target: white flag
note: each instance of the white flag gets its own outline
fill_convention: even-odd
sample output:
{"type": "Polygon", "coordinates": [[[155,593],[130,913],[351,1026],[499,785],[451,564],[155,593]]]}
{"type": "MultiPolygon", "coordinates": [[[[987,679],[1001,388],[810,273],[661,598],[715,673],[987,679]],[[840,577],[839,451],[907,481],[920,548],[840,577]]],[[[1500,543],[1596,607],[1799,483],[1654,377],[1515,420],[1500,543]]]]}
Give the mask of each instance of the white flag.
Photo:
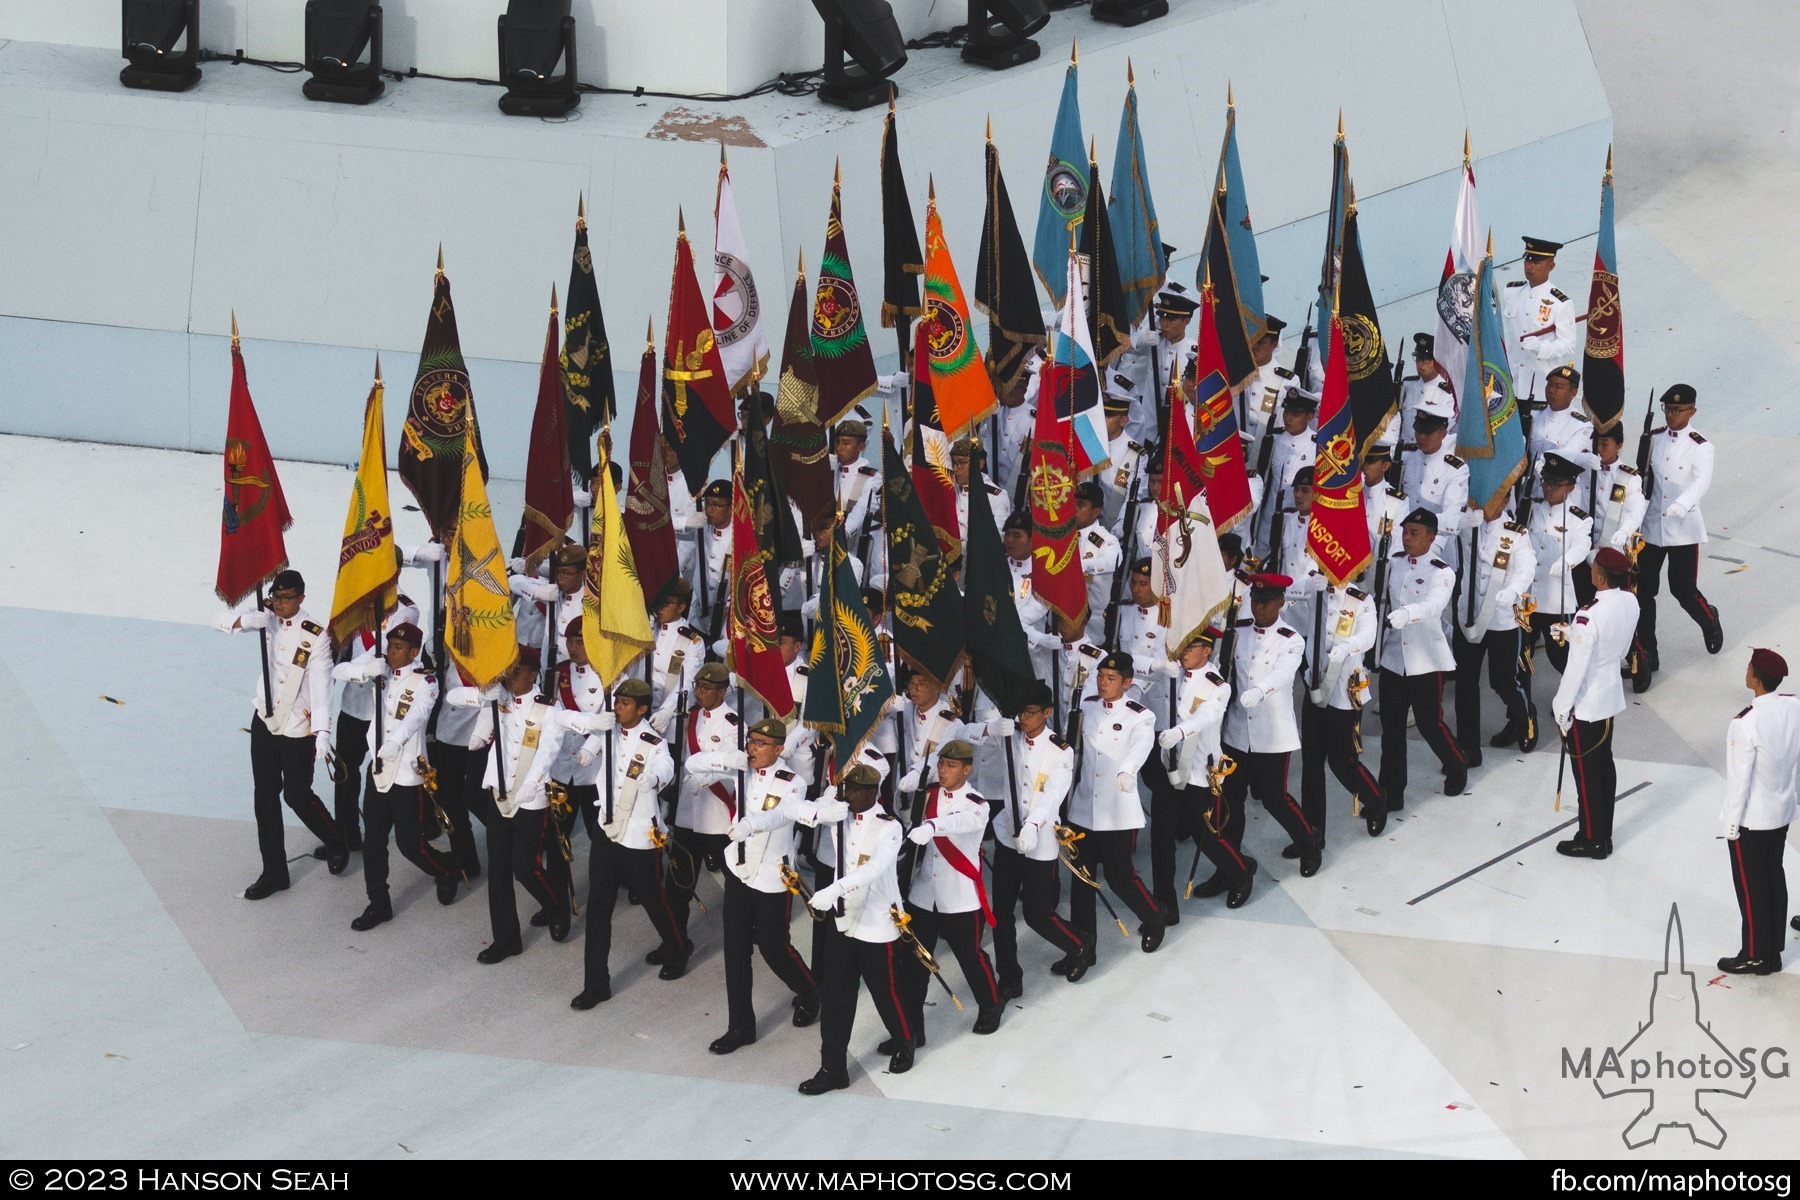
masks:
{"type": "Polygon", "coordinates": [[[1437,323],[1433,354],[1441,374],[1453,390],[1461,388],[1465,377],[1468,349],[1472,334],[1476,276],[1484,254],[1483,230],[1480,223],[1474,173],[1466,153],[1451,238],[1437,299],[1437,323]]]}
{"type": "Polygon", "coordinates": [[[1167,653],[1171,659],[1178,656],[1183,645],[1225,612],[1232,595],[1232,581],[1222,559],[1203,491],[1194,493],[1182,518],[1173,522],[1154,539],[1152,588],[1164,605],[1167,653]]]}
{"type": "Polygon", "coordinates": [[[763,324],[763,311],[747,258],[747,252],[736,212],[727,165],[721,155],[715,211],[715,291],[712,303],[712,320],[722,363],[734,395],[766,372],[770,355],[763,324]]]}

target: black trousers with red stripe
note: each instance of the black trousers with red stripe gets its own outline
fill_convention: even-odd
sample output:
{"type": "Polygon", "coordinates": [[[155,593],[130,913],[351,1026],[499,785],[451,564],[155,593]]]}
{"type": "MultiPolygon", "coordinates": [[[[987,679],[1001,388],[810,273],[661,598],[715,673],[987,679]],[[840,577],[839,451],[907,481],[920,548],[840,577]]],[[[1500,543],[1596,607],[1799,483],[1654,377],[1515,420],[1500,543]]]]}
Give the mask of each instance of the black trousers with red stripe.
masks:
{"type": "Polygon", "coordinates": [[[1529,683],[1521,667],[1522,631],[1516,625],[1506,630],[1488,630],[1476,641],[1466,640],[1459,627],[1452,632],[1452,647],[1456,663],[1455,679],[1456,683],[1455,710],[1457,739],[1465,757],[1482,749],[1481,718],[1482,699],[1479,679],[1483,658],[1488,664],[1488,686],[1502,701],[1506,714],[1506,723],[1523,730],[1529,711],[1529,683]]]}
{"type": "Polygon", "coordinates": [[[1609,718],[1598,721],[1575,720],[1567,737],[1570,766],[1575,778],[1579,805],[1578,829],[1583,840],[1609,842],[1612,837],[1617,778],[1612,745],[1613,720],[1609,718]]]}
{"type": "Polygon", "coordinates": [[[1770,830],[1742,829],[1738,839],[1727,843],[1735,891],[1742,922],[1741,956],[1751,959],[1767,959],[1781,954],[1785,947],[1788,898],[1782,857],[1789,827],[1770,830]]]}
{"type": "Polygon", "coordinates": [[[1344,788],[1358,798],[1365,813],[1384,803],[1379,785],[1361,760],[1360,711],[1318,705],[1302,700],[1300,722],[1302,744],[1302,810],[1307,823],[1322,840],[1327,824],[1325,770],[1328,763],[1333,775],[1344,788]]]}
{"type": "Polygon", "coordinates": [[[1437,671],[1405,676],[1384,667],[1379,674],[1379,697],[1382,743],[1378,782],[1391,810],[1403,804],[1408,781],[1406,719],[1409,709],[1414,715],[1416,728],[1446,770],[1464,764],[1462,753],[1444,720],[1442,700],[1445,673],[1437,671]]]}
{"type": "MultiPolygon", "coordinates": [[[[1228,841],[1233,806],[1223,794],[1214,795],[1209,786],[1189,786],[1183,790],[1183,797],[1189,808],[1197,845],[1217,873],[1222,874],[1231,891],[1241,890],[1250,880],[1249,862],[1241,852],[1236,841],[1228,841]]],[[[1237,836],[1241,838],[1241,817],[1237,836]]],[[[1241,813],[1241,801],[1235,808],[1241,813]]]]}
{"type": "Polygon", "coordinates": [[[793,896],[785,890],[774,894],[752,888],[727,868],[724,879],[723,926],[723,950],[730,1029],[755,1038],[756,1018],[753,995],[752,947],[758,949],[769,968],[796,997],[812,995],[817,986],[814,976],[790,941],[793,896]]]}
{"type": "Polygon", "coordinates": [[[291,737],[274,735],[254,712],[250,720],[254,812],[264,880],[288,882],[284,826],[279,808],[283,802],[300,817],[305,826],[328,847],[342,847],[344,837],[311,786],[314,772],[314,740],[311,736],[291,737]]]}
{"type": "Polygon", "coordinates": [[[1286,789],[1291,756],[1289,752],[1253,754],[1227,745],[1224,750],[1240,767],[1223,781],[1222,791],[1228,810],[1223,839],[1235,848],[1241,848],[1246,821],[1245,806],[1248,796],[1254,796],[1280,825],[1292,842],[1303,846],[1316,835],[1300,804],[1286,789]]]}
{"type": "Polygon", "coordinates": [[[1083,944],[1080,935],[1056,912],[1060,901],[1059,863],[1056,859],[1041,861],[1029,859],[1017,851],[996,843],[991,868],[991,901],[997,922],[993,930],[994,959],[1000,985],[1022,986],[1023,977],[1017,950],[1018,941],[1016,909],[1022,899],[1025,924],[1037,935],[1066,955],[1078,952],[1083,944]]]}
{"type": "MultiPolygon", "coordinates": [[[[685,953],[685,926],[679,923],[666,894],[661,858],[657,850],[624,848],[595,827],[591,831],[588,871],[589,886],[584,951],[584,992],[610,985],[609,963],[613,918],[622,879],[638,896],[643,910],[660,939],[665,955],[679,956],[685,953]]],[[[594,809],[588,803],[583,810],[594,809]]]]}
{"type": "Polygon", "coordinates": [[[371,773],[365,773],[363,820],[366,833],[362,852],[366,893],[370,902],[385,905],[390,901],[388,845],[390,829],[400,855],[434,880],[448,874],[452,868],[447,858],[434,851],[425,838],[424,830],[428,825],[435,829],[435,813],[431,815],[421,787],[395,784],[385,793],[376,788],[371,773]]]}
{"type": "Polygon", "coordinates": [[[1178,901],[1175,879],[1178,844],[1193,836],[1190,806],[1181,790],[1173,786],[1163,759],[1165,751],[1155,746],[1140,769],[1140,777],[1150,790],[1150,852],[1153,895],[1161,908],[1173,911],[1178,901]]]}
{"type": "Polygon", "coordinates": [[[522,945],[514,885],[515,879],[558,922],[568,919],[567,895],[559,893],[556,875],[546,856],[559,853],[553,843],[549,809],[519,809],[511,819],[497,816],[488,823],[486,832],[489,864],[488,898],[494,946],[517,947],[522,945]]]}
{"type": "MultiPolygon", "coordinates": [[[[982,945],[982,936],[986,926],[985,916],[979,908],[965,912],[942,912],[920,908],[908,902],[905,907],[912,919],[911,930],[926,949],[935,952],[941,937],[954,954],[969,990],[978,1006],[985,1008],[999,1005],[998,986],[993,967],[982,945]]],[[[924,1029],[923,1006],[927,991],[932,985],[927,970],[913,953],[908,953],[901,974],[901,993],[909,1022],[915,1037],[924,1029]]]]}
{"type": "MultiPolygon", "coordinates": [[[[1161,918],[1160,908],[1137,872],[1133,860],[1136,830],[1114,830],[1094,831],[1071,825],[1073,829],[1086,835],[1075,843],[1073,859],[1099,882],[1103,881],[1116,898],[1126,905],[1142,924],[1161,918]]],[[[1096,945],[1097,925],[1097,898],[1094,889],[1076,879],[1071,896],[1071,921],[1087,945],[1096,945]]]]}
{"type": "Polygon", "coordinates": [[[1669,590],[1688,616],[1704,629],[1711,622],[1717,620],[1717,612],[1699,591],[1697,585],[1699,545],[1661,547],[1647,543],[1642,546],[1637,560],[1638,574],[1637,592],[1640,606],[1638,641],[1642,649],[1654,656],[1658,654],[1656,627],[1656,599],[1660,591],[1663,566],[1667,562],[1669,590]]]}
{"type": "Polygon", "coordinates": [[[847,1073],[847,1052],[856,1013],[859,982],[867,986],[877,1011],[891,1037],[911,1041],[915,1028],[907,1017],[900,990],[901,956],[912,959],[912,952],[898,939],[888,942],[871,942],[835,933],[829,940],[829,950],[813,964],[821,992],[821,1068],[836,1073],[847,1073]]]}
{"type": "Polygon", "coordinates": [[[721,854],[727,850],[729,839],[725,834],[706,834],[675,825],[672,834],[676,857],[665,885],[670,905],[674,911],[677,924],[685,931],[688,927],[689,912],[702,875],[707,873],[706,859],[709,854],[721,854]]]}
{"type": "Polygon", "coordinates": [[[360,840],[361,826],[358,821],[358,795],[364,790],[362,765],[368,752],[370,722],[339,711],[332,736],[334,752],[345,778],[334,782],[334,814],[337,825],[353,846],[360,840]]]}
{"type": "Polygon", "coordinates": [[[466,747],[432,740],[428,744],[428,757],[438,776],[438,802],[451,822],[450,845],[457,867],[472,874],[479,874],[480,861],[470,819],[472,814],[485,825],[495,818],[490,796],[480,783],[485,766],[484,752],[472,751],[466,747]]]}

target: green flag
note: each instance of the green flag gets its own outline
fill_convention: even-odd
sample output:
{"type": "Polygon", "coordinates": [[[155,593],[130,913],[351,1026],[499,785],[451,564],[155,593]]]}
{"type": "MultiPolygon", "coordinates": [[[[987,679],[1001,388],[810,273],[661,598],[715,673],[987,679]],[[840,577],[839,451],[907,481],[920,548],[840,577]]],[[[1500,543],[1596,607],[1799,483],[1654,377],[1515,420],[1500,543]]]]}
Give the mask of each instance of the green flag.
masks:
{"type": "Polygon", "coordinates": [[[1012,577],[986,489],[973,486],[969,489],[968,527],[965,531],[963,622],[968,654],[979,684],[1006,717],[1015,717],[1022,706],[1027,690],[1038,682],[1013,594],[1012,577]]]}
{"type": "Polygon", "coordinates": [[[872,735],[895,692],[848,554],[841,519],[834,529],[827,556],[817,624],[809,660],[809,684],[801,717],[806,725],[832,736],[833,783],[839,779],[872,735]]]}
{"type": "Polygon", "coordinates": [[[964,657],[963,609],[953,570],[885,423],[882,432],[884,478],[883,521],[887,534],[889,592],[896,651],[911,666],[947,690],[964,657]]]}

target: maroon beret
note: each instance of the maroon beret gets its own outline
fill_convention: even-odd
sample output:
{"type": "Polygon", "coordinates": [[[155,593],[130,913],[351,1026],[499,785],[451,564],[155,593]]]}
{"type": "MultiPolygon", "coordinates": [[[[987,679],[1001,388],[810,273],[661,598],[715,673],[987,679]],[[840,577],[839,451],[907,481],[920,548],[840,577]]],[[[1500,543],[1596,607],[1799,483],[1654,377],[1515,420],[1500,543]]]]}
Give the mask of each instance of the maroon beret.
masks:
{"type": "Polygon", "coordinates": [[[1788,667],[1784,658],[1775,651],[1764,648],[1755,648],[1752,652],[1750,663],[1751,668],[1762,676],[1770,678],[1785,678],[1788,673],[1788,667]]]}
{"type": "Polygon", "coordinates": [[[1611,546],[1603,548],[1597,552],[1594,558],[1595,565],[1612,572],[1619,573],[1627,572],[1631,566],[1631,561],[1625,553],[1611,546]]]}

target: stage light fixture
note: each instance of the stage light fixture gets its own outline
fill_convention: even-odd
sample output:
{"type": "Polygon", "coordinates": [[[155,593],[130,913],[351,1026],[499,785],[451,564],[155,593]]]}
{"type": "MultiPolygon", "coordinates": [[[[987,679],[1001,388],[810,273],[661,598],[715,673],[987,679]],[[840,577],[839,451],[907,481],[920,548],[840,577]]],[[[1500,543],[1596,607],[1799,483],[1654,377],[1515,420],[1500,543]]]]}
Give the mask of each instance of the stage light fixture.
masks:
{"type": "Polygon", "coordinates": [[[570,13],[570,0],[509,0],[506,12],[497,19],[500,78],[509,90],[498,100],[501,111],[509,115],[547,117],[563,116],[578,105],[575,23],[570,13]],[[552,75],[560,60],[566,66],[563,75],[552,75]]]}
{"type": "Polygon", "coordinates": [[[907,63],[906,47],[888,0],[811,0],[825,23],[824,82],[818,93],[821,101],[854,111],[886,102],[892,89],[887,80],[907,63]],[[845,59],[854,59],[854,66],[845,59]]]}
{"type": "Polygon", "coordinates": [[[1139,25],[1153,19],[1168,15],[1168,0],[1093,0],[1090,12],[1095,20],[1127,27],[1139,25]]]}
{"type": "Polygon", "coordinates": [[[366,104],[383,94],[385,85],[381,77],[383,63],[382,8],[369,0],[307,0],[305,11],[305,65],[311,76],[303,86],[303,94],[311,100],[337,103],[366,104]],[[367,63],[361,62],[365,50],[370,54],[367,63]]]}
{"type": "Polygon", "coordinates": [[[122,55],[131,64],[120,71],[120,82],[128,87],[167,91],[185,91],[201,79],[198,16],[199,0],[122,0],[122,55]],[[184,42],[182,50],[177,54],[175,46],[184,42]]]}
{"type": "Polygon", "coordinates": [[[968,37],[961,53],[965,61],[992,69],[1004,69],[1034,60],[1039,56],[1040,47],[1030,36],[1048,24],[1049,16],[1045,0],[968,0],[968,37]]]}

